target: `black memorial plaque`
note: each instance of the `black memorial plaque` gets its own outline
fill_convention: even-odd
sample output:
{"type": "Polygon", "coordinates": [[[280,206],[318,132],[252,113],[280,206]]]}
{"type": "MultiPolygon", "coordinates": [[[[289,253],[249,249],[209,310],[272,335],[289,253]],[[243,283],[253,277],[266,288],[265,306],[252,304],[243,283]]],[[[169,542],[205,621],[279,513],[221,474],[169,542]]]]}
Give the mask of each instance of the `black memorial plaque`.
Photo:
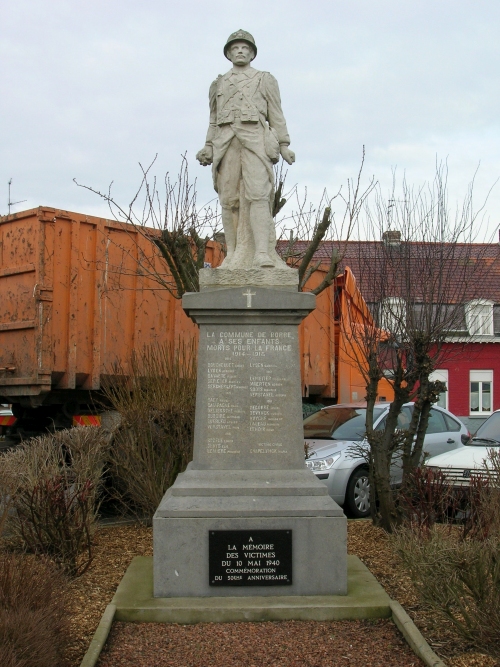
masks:
{"type": "Polygon", "coordinates": [[[292,585],[292,530],[247,530],[219,531],[209,531],[209,585],[214,586],[267,586],[292,585]]]}

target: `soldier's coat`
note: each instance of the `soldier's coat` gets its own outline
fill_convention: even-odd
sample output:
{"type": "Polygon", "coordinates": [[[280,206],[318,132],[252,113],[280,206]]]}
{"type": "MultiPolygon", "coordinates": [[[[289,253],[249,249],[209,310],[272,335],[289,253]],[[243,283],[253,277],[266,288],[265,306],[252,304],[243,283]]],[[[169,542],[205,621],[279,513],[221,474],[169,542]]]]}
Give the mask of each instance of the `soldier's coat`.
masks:
{"type": "Polygon", "coordinates": [[[218,192],[217,179],[219,166],[224,157],[233,138],[237,137],[243,148],[253,152],[261,161],[272,184],[274,180],[272,164],[277,160],[280,145],[289,145],[290,141],[282,108],[277,80],[270,73],[259,71],[251,67],[241,72],[230,71],[219,77],[211,84],[209,92],[210,122],[206,143],[213,147],[213,159],[212,170],[215,188],[218,192]]]}

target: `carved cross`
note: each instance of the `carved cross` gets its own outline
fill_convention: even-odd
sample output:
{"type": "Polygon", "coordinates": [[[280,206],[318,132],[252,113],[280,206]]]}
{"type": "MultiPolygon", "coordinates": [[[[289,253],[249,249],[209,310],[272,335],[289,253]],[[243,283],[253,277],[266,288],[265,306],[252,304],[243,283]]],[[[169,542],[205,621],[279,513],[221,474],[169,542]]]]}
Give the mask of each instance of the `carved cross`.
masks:
{"type": "Polygon", "coordinates": [[[252,296],[256,295],[255,294],[255,293],[250,291],[250,288],[248,288],[247,291],[242,293],[242,295],[247,297],[247,308],[251,308],[252,303],[251,305],[252,296]]]}

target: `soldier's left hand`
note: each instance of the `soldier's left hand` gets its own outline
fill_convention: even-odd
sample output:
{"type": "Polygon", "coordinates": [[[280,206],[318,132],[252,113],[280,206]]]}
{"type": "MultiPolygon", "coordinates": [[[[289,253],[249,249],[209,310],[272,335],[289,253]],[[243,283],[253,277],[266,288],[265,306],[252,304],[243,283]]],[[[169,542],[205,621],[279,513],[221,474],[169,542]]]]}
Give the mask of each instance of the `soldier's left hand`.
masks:
{"type": "Polygon", "coordinates": [[[207,166],[212,164],[213,158],[213,150],[211,145],[206,145],[196,154],[196,158],[202,166],[207,166]]]}
{"type": "Polygon", "coordinates": [[[292,165],[295,161],[295,153],[291,150],[290,150],[288,146],[283,145],[280,147],[280,151],[283,158],[288,164],[292,165]]]}

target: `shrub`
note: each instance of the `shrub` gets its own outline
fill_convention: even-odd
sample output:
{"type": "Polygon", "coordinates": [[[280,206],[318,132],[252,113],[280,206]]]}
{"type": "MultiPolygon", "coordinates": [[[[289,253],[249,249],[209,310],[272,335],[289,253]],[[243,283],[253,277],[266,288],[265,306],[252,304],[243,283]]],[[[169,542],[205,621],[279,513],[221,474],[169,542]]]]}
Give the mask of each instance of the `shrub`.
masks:
{"type": "Polygon", "coordinates": [[[453,503],[452,489],[442,471],[424,467],[420,467],[413,470],[409,476],[407,486],[400,493],[401,508],[405,516],[405,520],[416,532],[427,534],[436,521],[441,521],[446,517],[448,509],[453,503]]]}
{"type": "Polygon", "coordinates": [[[413,582],[422,601],[439,615],[450,620],[458,631],[478,647],[500,657],[500,542],[490,538],[483,540],[464,540],[457,538],[457,531],[443,531],[436,527],[430,530],[428,539],[422,539],[421,534],[406,528],[398,530],[393,538],[396,548],[409,572],[413,582]]]}
{"type": "Polygon", "coordinates": [[[79,576],[87,570],[92,561],[92,550],[93,504],[92,500],[93,484],[87,479],[82,485],[76,482],[69,475],[55,475],[47,479],[43,479],[32,488],[21,491],[15,499],[15,506],[21,536],[27,548],[34,553],[48,555],[71,576],[79,576]]]}
{"type": "Polygon", "coordinates": [[[472,476],[470,486],[457,494],[450,492],[439,475],[424,472],[413,477],[415,484],[414,491],[418,489],[422,497],[412,496],[410,519],[406,526],[396,531],[392,539],[395,547],[408,571],[422,601],[440,616],[449,619],[458,631],[478,647],[500,658],[500,452],[492,450],[486,463],[487,474],[472,476]],[[461,525],[438,525],[433,523],[446,505],[455,510],[460,507],[462,519],[461,525]]]}
{"type": "MultiPolygon", "coordinates": [[[[407,485],[400,490],[400,508],[403,514],[405,524],[425,536],[435,523],[457,523],[461,525],[462,537],[482,540],[493,534],[500,535],[500,486],[496,483],[497,475],[494,469],[495,455],[500,453],[494,452],[493,458],[489,457],[487,474],[471,475],[468,486],[456,487],[446,480],[446,476],[441,470],[424,467],[417,468],[409,475],[407,485]]],[[[497,464],[500,472],[500,455],[497,464]]]]}
{"type": "MultiPolygon", "coordinates": [[[[178,473],[184,471],[192,456],[196,391],[196,349],[194,343],[179,342],[175,345],[151,346],[132,357],[129,383],[119,383],[109,379],[104,388],[108,400],[123,419],[114,434],[114,443],[110,451],[110,469],[114,490],[127,509],[135,511],[141,515],[150,518],[156,510],[165,492],[173,483],[178,473]]],[[[121,369],[114,369],[113,377],[126,375],[121,369]]]]}
{"type": "Polygon", "coordinates": [[[491,449],[486,462],[487,478],[488,483],[482,492],[480,500],[483,524],[487,522],[489,535],[493,536],[495,539],[500,540],[500,448],[495,449],[491,449]]]}
{"type": "Polygon", "coordinates": [[[495,524],[499,522],[497,515],[500,510],[500,506],[495,497],[497,492],[488,477],[471,475],[470,484],[456,494],[454,510],[461,521],[463,539],[484,540],[496,533],[495,524]]]}
{"type": "Polygon", "coordinates": [[[3,498],[8,496],[13,512],[9,519],[12,539],[26,549],[38,554],[45,554],[72,576],[82,575],[92,561],[92,539],[99,503],[98,496],[108,444],[107,436],[102,430],[91,427],[79,427],[32,439],[19,447],[3,454],[0,464],[0,484],[3,498]]]}
{"type": "Polygon", "coordinates": [[[0,455],[0,539],[2,539],[5,530],[13,511],[13,501],[19,485],[19,480],[18,476],[11,475],[4,465],[5,461],[5,457],[0,455]]]}
{"type": "Polygon", "coordinates": [[[52,667],[64,664],[62,653],[67,636],[66,582],[61,572],[48,562],[24,555],[0,553],[0,664],[4,667],[52,667]]]}

